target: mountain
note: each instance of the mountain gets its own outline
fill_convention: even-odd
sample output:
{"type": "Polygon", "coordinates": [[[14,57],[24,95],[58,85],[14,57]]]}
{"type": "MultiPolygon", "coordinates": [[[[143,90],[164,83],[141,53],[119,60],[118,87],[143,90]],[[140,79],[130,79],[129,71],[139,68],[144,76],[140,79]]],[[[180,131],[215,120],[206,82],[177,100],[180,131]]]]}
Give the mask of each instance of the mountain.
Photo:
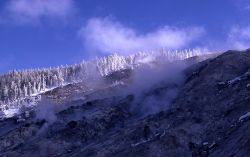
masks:
{"type": "Polygon", "coordinates": [[[176,60],[181,60],[195,56],[201,56],[199,55],[209,53],[198,49],[193,50],[177,51],[171,51],[149,52],[151,53],[144,52],[140,52],[132,55],[124,56],[120,56],[116,54],[109,56],[97,59],[86,61],[82,61],[80,64],[61,66],[55,68],[43,69],[30,69],[22,71],[14,70],[6,74],[0,76],[0,109],[4,112],[2,117],[10,117],[18,113],[19,108],[24,107],[22,106],[29,107],[36,106],[37,102],[40,101],[41,94],[56,88],[65,86],[71,84],[77,83],[81,83],[90,88],[105,77],[114,72],[126,69],[134,69],[143,64],[162,63],[167,61],[172,62],[176,60]]]}
{"type": "MultiPolygon", "coordinates": [[[[162,157],[168,156],[173,157],[223,157],[227,156],[242,157],[248,157],[250,153],[250,139],[249,135],[250,119],[250,50],[240,51],[230,51],[220,54],[198,55],[174,55],[186,57],[171,59],[165,55],[139,55],[138,59],[129,64],[118,64],[123,66],[116,66],[117,58],[108,63],[104,60],[99,67],[102,72],[95,73],[91,70],[90,74],[94,74],[86,80],[76,74],[73,78],[58,85],[47,85],[48,91],[41,90],[34,95],[41,97],[34,105],[18,105],[12,108],[17,107],[19,112],[15,115],[4,117],[0,123],[0,156],[12,157],[19,156],[37,156],[108,157],[127,156],[140,157],[144,156],[153,157],[157,156],[162,157]],[[82,78],[78,80],[74,78],[82,78]]],[[[45,71],[50,74],[52,70],[41,70],[17,72],[25,82],[30,82],[32,76],[43,76],[45,71]],[[25,72],[25,77],[21,76],[25,72]],[[29,73],[37,73],[35,75],[29,73]]],[[[10,102],[30,96],[15,97],[5,102],[9,95],[4,92],[3,106],[11,106],[10,102]]],[[[2,76],[1,86],[12,84],[10,80],[14,74],[10,73],[2,76]]],[[[96,69],[96,59],[95,64],[86,69],[96,69]]],[[[63,80],[68,76],[63,73],[63,80]]]]}

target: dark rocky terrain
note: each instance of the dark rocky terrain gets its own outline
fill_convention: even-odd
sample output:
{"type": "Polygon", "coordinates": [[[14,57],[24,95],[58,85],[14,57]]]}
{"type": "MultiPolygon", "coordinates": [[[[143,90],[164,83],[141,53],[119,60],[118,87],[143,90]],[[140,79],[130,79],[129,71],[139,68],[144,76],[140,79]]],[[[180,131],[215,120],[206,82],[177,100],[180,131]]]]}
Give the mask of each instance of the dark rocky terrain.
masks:
{"type": "MultiPolygon", "coordinates": [[[[135,102],[136,96],[132,94],[124,95],[115,95],[118,91],[125,87],[121,85],[114,87],[107,87],[95,91],[87,92],[83,85],[79,84],[70,85],[45,93],[43,96],[49,99],[66,100],[70,97],[70,101],[64,102],[71,105],[66,105],[49,117],[42,119],[37,117],[35,112],[30,112],[30,115],[23,115],[23,121],[18,123],[16,117],[5,119],[0,122],[0,156],[7,157],[25,157],[29,156],[40,157],[65,157],[69,156],[76,157],[191,157],[248,157],[250,153],[250,115],[246,114],[250,111],[250,50],[240,52],[236,51],[228,51],[217,57],[193,64],[184,69],[185,80],[180,84],[156,86],[145,94],[143,98],[136,102],[138,106],[137,110],[131,110],[135,102]],[[178,88],[177,94],[168,107],[158,112],[141,116],[142,115],[138,113],[144,100],[151,96],[160,96],[172,88],[178,88]],[[84,95],[84,99],[72,99],[72,93],[75,90],[80,91],[76,96],[84,95]],[[88,101],[84,100],[88,97],[88,101]]],[[[131,71],[125,71],[120,74],[118,73],[112,74],[111,78],[126,79],[131,75],[131,71]]]]}

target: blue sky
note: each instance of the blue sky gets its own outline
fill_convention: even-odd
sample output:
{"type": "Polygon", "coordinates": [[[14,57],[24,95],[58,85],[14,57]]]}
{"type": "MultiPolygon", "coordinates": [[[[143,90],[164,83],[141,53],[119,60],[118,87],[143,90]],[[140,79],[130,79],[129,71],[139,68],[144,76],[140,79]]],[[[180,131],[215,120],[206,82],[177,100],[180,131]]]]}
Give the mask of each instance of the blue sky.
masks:
{"type": "Polygon", "coordinates": [[[107,55],[114,52],[122,54],[127,54],[136,52],[140,50],[148,51],[158,49],[163,47],[167,49],[204,48],[214,51],[220,51],[228,49],[246,49],[250,43],[250,3],[246,0],[139,0],[0,0],[0,71],[1,73],[14,69],[19,69],[43,67],[55,66],[63,64],[72,64],[91,57],[107,55]]]}

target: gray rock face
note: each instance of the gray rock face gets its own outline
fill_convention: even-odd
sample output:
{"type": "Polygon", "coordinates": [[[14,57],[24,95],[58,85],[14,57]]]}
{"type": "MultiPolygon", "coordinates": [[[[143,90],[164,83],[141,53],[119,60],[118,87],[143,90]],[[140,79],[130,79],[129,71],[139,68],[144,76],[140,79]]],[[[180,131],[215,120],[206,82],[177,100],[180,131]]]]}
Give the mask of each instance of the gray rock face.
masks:
{"type": "MultiPolygon", "coordinates": [[[[80,101],[75,105],[62,110],[56,113],[57,119],[52,122],[35,119],[32,113],[27,117],[25,122],[16,124],[16,119],[8,119],[0,122],[0,130],[0,156],[12,157],[17,156],[59,156],[65,157],[69,156],[76,157],[115,157],[119,156],[138,157],[191,157],[224,157],[228,156],[241,157],[248,157],[250,153],[250,116],[247,115],[250,111],[250,91],[248,87],[250,82],[250,51],[248,50],[243,52],[229,51],[213,59],[209,59],[191,66],[185,70],[186,79],[180,88],[176,98],[171,103],[169,109],[143,117],[138,116],[130,110],[130,106],[134,104],[134,95],[113,97],[88,101],[80,101]]],[[[153,89],[151,94],[158,95],[168,89],[162,86],[161,90],[153,89]]],[[[63,95],[63,88],[51,93],[46,93],[47,96],[57,96],[57,91],[63,95]]],[[[117,77],[129,76],[124,72],[121,74],[113,74],[117,77]]],[[[74,87],[67,87],[68,90],[74,87]]],[[[105,90],[100,91],[105,93],[105,90]]]]}

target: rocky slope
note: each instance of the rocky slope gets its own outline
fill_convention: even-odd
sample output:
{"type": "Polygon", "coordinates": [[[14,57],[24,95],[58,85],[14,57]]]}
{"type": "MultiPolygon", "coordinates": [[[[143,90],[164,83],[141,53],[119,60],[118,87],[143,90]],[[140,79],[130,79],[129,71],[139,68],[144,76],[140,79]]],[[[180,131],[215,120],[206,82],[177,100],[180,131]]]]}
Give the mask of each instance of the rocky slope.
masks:
{"type": "MultiPolygon", "coordinates": [[[[42,105],[42,110],[28,112],[24,112],[21,117],[14,117],[6,119],[0,122],[0,156],[10,157],[21,156],[48,156],[99,157],[125,156],[142,157],[164,157],[168,156],[173,157],[248,157],[250,153],[250,135],[250,50],[240,52],[236,51],[228,51],[217,57],[193,64],[198,58],[192,58],[187,61],[193,63],[182,71],[183,80],[177,83],[174,77],[174,81],[157,85],[142,94],[139,100],[137,95],[132,92],[130,93],[116,94],[126,88],[126,84],[118,83],[114,86],[106,86],[97,90],[91,90],[85,91],[80,89],[85,85],[79,84],[75,84],[56,89],[43,95],[47,99],[55,101],[62,100],[61,106],[56,105],[52,108],[48,105],[42,105]],[[150,98],[160,99],[169,95],[169,93],[175,93],[173,97],[171,96],[170,102],[164,102],[165,98],[161,102],[168,104],[155,112],[146,112],[145,107],[145,102],[150,98]]],[[[106,78],[109,82],[110,78],[129,83],[130,81],[131,71],[116,72],[106,78]]],[[[159,101],[149,101],[149,105],[156,106],[159,101]]]]}

